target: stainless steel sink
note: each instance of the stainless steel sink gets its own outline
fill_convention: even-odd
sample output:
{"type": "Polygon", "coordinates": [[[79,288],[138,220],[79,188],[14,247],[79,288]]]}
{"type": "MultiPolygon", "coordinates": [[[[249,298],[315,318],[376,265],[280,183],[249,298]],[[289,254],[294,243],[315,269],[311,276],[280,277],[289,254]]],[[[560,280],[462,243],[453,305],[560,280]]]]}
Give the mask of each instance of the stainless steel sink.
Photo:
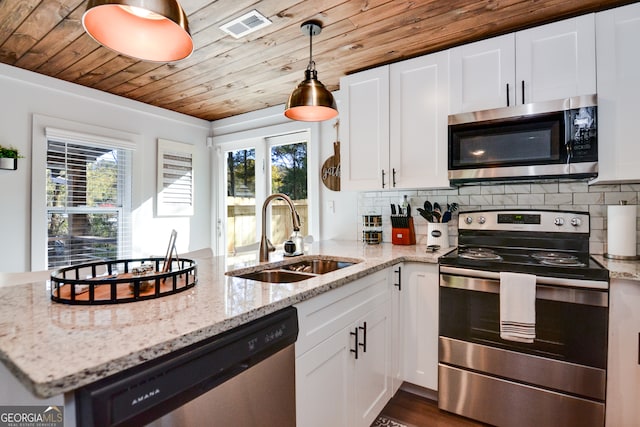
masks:
{"type": "Polygon", "coordinates": [[[312,275],[306,274],[283,270],[262,270],[249,273],[234,275],[232,276],[236,277],[270,283],[290,283],[305,280],[316,276],[312,275]]]}
{"type": "Polygon", "coordinates": [[[355,262],[346,261],[342,261],[331,259],[309,259],[293,264],[283,266],[282,268],[287,270],[315,274],[323,274],[347,267],[353,265],[355,262]]]}
{"type": "Polygon", "coordinates": [[[305,256],[295,261],[283,261],[267,264],[258,270],[248,271],[245,269],[227,272],[226,275],[269,283],[291,283],[309,279],[324,274],[345,268],[361,262],[361,260],[349,258],[340,258],[321,256],[305,256]]]}

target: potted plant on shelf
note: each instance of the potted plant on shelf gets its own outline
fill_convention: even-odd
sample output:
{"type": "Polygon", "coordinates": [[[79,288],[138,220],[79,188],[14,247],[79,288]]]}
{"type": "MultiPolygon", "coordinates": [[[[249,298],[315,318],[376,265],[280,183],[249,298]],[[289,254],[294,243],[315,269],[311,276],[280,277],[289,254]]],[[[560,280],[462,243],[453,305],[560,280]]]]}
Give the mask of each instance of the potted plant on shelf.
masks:
{"type": "Polygon", "coordinates": [[[17,169],[17,159],[23,157],[19,153],[18,149],[11,147],[7,148],[0,145],[0,169],[4,169],[15,170],[17,169]]]}

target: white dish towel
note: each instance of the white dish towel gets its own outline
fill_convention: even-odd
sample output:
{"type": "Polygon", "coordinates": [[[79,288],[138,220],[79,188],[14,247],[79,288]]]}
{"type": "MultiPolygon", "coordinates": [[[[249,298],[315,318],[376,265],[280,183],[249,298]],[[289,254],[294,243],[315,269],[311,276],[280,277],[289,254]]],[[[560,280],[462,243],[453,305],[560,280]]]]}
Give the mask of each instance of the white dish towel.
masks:
{"type": "Polygon", "coordinates": [[[500,272],[500,335],[502,339],[527,343],[533,343],[535,338],[535,321],[536,275],[506,272],[500,272]]]}

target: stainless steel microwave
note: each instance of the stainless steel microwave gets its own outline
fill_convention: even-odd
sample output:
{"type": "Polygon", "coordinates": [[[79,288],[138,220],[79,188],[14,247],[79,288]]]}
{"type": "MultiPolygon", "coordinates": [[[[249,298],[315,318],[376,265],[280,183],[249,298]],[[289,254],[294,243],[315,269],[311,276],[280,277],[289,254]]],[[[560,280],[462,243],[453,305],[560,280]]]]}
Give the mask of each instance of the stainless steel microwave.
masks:
{"type": "Polygon", "coordinates": [[[586,178],[598,176],[597,125],[597,103],[596,94],[559,100],[453,115],[449,116],[448,137],[448,174],[451,184],[462,184],[476,181],[557,178],[586,178]]]}

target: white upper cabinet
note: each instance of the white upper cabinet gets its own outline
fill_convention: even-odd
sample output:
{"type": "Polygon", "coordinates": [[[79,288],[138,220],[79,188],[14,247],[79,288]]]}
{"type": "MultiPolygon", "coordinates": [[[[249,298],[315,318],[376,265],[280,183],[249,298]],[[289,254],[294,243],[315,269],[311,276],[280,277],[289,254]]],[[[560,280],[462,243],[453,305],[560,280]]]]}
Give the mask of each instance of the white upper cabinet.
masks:
{"type": "Polygon", "coordinates": [[[450,114],[502,107],[596,93],[595,26],[594,13],[582,16],[451,49],[450,114]]]}
{"type": "Polygon", "coordinates": [[[461,46],[450,50],[450,114],[475,111],[514,105],[515,100],[514,84],[515,80],[515,65],[514,35],[511,34],[461,46]]]}
{"type": "Polygon", "coordinates": [[[449,187],[447,161],[448,74],[448,52],[442,52],[392,64],[390,68],[390,156],[391,184],[393,188],[440,188],[449,187]]]}
{"type": "Polygon", "coordinates": [[[340,84],[342,97],[341,112],[341,187],[346,190],[366,190],[449,187],[447,174],[448,52],[441,52],[343,77],[340,84]]]}
{"type": "Polygon", "coordinates": [[[640,31],[640,3],[636,3],[596,14],[597,37],[598,123],[598,151],[599,173],[596,183],[634,181],[640,180],[640,147],[636,126],[640,111],[640,57],[639,53],[640,31]]]}
{"type": "Polygon", "coordinates": [[[340,86],[342,100],[340,108],[341,172],[341,188],[345,190],[365,190],[389,188],[389,108],[389,66],[385,66],[346,76],[341,79],[340,86]]]}
{"type": "Polygon", "coordinates": [[[516,86],[520,84],[520,90],[516,90],[516,102],[519,104],[566,98],[574,96],[596,94],[596,80],[595,17],[593,13],[578,17],[534,28],[516,33],[516,86]],[[522,96],[522,82],[524,82],[524,100],[522,96]]]}

